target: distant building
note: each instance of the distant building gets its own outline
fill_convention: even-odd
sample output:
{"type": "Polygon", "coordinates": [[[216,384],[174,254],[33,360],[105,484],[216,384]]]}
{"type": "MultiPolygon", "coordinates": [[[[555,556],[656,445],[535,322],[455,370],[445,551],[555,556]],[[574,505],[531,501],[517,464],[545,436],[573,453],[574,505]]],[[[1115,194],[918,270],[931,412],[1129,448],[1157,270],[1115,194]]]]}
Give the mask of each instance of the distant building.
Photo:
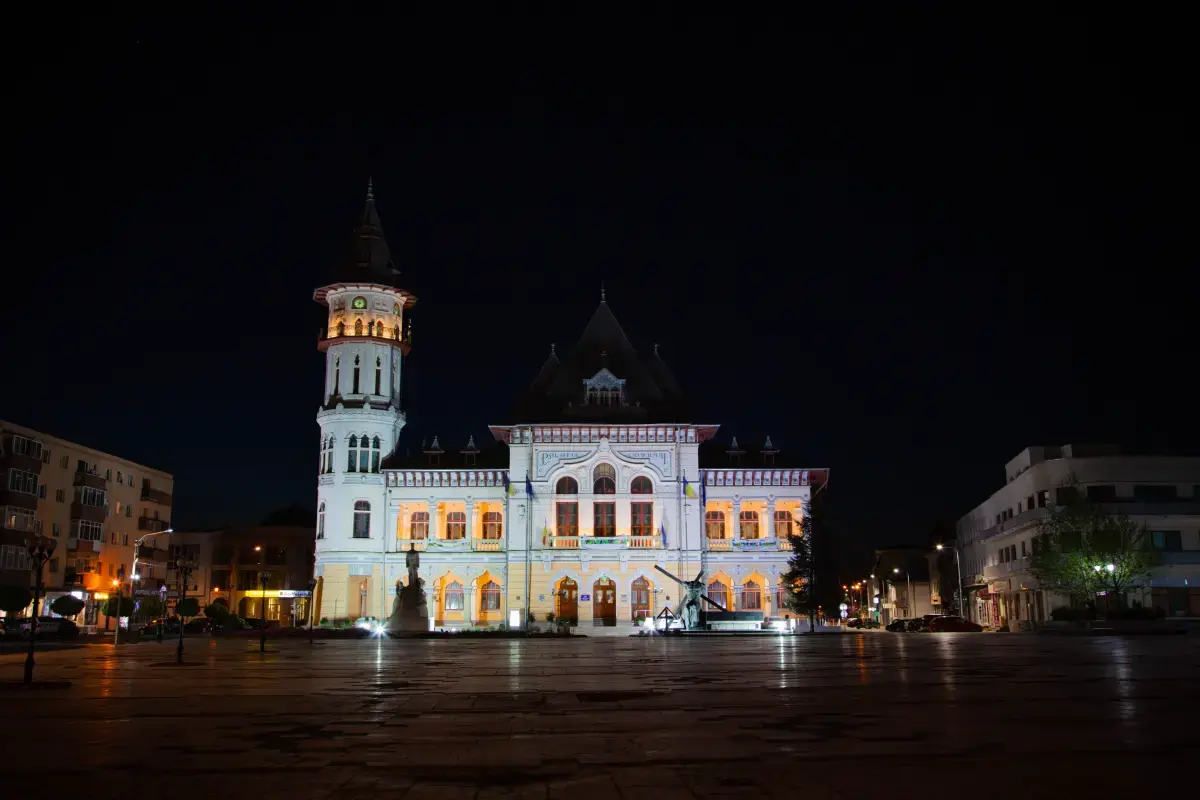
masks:
{"type": "MultiPolygon", "coordinates": [[[[733,439],[706,461],[701,446],[715,437],[718,425],[696,422],[659,350],[637,352],[603,296],[575,347],[560,358],[554,346],[510,420],[489,427],[494,444],[438,438],[402,444],[401,370],[413,341],[407,316],[416,299],[399,285],[371,192],[350,255],[314,299],[329,309],[317,346],[326,358],[325,386],[317,419],[320,429],[316,547],[319,616],[334,619],[389,615],[396,582],[406,578],[405,550],[420,550],[420,570],[433,623],[444,626],[495,625],[553,613],[588,626],[626,626],[679,603],[680,587],[654,567],[691,580],[703,569],[710,594],[728,609],[782,616],[779,580],[789,556],[787,534],[798,529],[804,501],[827,480],[828,471],[787,462],[769,440],[748,454],[733,439]]],[[[442,387],[449,402],[457,392],[489,390],[486,379],[476,376],[465,384],[442,387]]]]}
{"type": "MultiPolygon", "coordinates": [[[[940,596],[936,598],[935,585],[931,580],[929,548],[910,546],[896,546],[876,550],[872,572],[874,576],[869,602],[879,609],[878,621],[885,625],[896,619],[910,619],[943,612],[940,596]],[[874,596],[879,596],[879,603],[874,603],[874,596]]],[[[946,609],[945,613],[957,613],[946,609]]]]}
{"type": "MultiPolygon", "coordinates": [[[[176,532],[171,537],[171,566],[173,570],[180,558],[188,558],[197,565],[187,584],[187,596],[196,597],[202,607],[214,602],[223,604],[242,617],[267,619],[277,621],[283,626],[307,625],[310,587],[313,571],[313,527],[253,526],[210,531],[176,532]],[[265,589],[260,581],[262,573],[269,573],[265,589]]],[[[178,590],[178,572],[172,571],[172,590],[178,590]]]]}
{"type": "Polygon", "coordinates": [[[1150,455],[1123,455],[1116,446],[1070,445],[1028,447],[1006,465],[1006,484],[957,523],[957,537],[970,616],[982,625],[1011,627],[1036,626],[1048,619],[1053,608],[1067,603],[1067,599],[1043,589],[1028,571],[1031,541],[1038,531],[1037,523],[1075,495],[1112,513],[1123,513],[1150,530],[1150,545],[1157,551],[1149,588],[1132,599],[1161,608],[1171,616],[1200,616],[1200,458],[1150,455]]]}
{"type": "MultiPolygon", "coordinates": [[[[58,540],[57,550],[43,572],[49,600],[67,592],[87,602],[81,618],[84,624],[105,626],[109,621],[99,614],[99,605],[113,588],[120,566],[131,572],[137,537],[166,531],[170,525],[174,484],[172,474],[4,421],[0,421],[0,469],[4,474],[3,489],[4,523],[0,533],[0,584],[30,586],[31,577],[24,548],[27,538],[40,533],[58,540]]],[[[139,567],[139,589],[157,589],[167,579],[165,563],[151,561],[139,567]]]]}

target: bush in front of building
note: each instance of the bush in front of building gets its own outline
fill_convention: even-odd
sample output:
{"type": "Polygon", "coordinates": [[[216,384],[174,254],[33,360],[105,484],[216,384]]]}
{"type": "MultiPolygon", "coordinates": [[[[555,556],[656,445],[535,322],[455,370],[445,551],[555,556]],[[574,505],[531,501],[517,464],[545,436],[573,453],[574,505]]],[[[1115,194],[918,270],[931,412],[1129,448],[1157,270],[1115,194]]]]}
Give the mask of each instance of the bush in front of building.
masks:
{"type": "Polygon", "coordinates": [[[230,615],[230,611],[226,605],[219,603],[211,603],[204,607],[204,615],[215,622],[219,624],[223,623],[230,615]]]}
{"type": "Polygon", "coordinates": [[[151,595],[141,597],[137,605],[137,612],[142,619],[152,619],[160,617],[165,613],[165,606],[162,600],[156,596],[151,595]]]}
{"type": "Polygon", "coordinates": [[[80,613],[85,608],[85,602],[71,595],[61,595],[54,600],[50,605],[50,610],[56,614],[63,617],[74,617],[80,613]]]}
{"type": "Polygon", "coordinates": [[[0,585],[0,609],[8,614],[14,614],[22,611],[29,606],[33,598],[32,594],[26,587],[0,585]]]}
{"type": "Polygon", "coordinates": [[[199,602],[196,598],[192,597],[182,598],[177,604],[176,609],[176,614],[182,617],[192,617],[196,616],[200,613],[199,602]]]}
{"type": "Polygon", "coordinates": [[[113,594],[101,604],[100,614],[109,617],[128,617],[132,615],[134,607],[133,599],[125,596],[119,598],[113,594]]]}
{"type": "Polygon", "coordinates": [[[1066,606],[1060,606],[1052,610],[1050,615],[1052,620],[1058,622],[1074,622],[1085,621],[1094,619],[1094,614],[1092,610],[1087,608],[1074,608],[1066,606]]]}

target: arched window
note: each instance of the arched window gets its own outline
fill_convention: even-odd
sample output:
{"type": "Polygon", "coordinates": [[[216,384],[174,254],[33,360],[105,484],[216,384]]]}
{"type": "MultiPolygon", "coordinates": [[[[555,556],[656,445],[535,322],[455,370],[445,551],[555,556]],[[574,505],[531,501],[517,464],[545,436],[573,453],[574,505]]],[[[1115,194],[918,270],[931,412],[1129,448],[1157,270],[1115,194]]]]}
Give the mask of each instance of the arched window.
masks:
{"type": "Polygon", "coordinates": [[[748,580],[743,584],[739,606],[739,610],[762,610],[762,592],[759,584],[752,580],[748,580]]]}
{"type": "Polygon", "coordinates": [[[417,511],[412,514],[410,522],[410,538],[414,540],[424,540],[428,538],[429,526],[429,513],[424,511],[417,511]]]}
{"type": "Polygon", "coordinates": [[[354,359],[353,373],[352,394],[358,394],[360,391],[360,359],[357,354],[354,359]]]}
{"type": "Polygon", "coordinates": [[[355,320],[355,336],[362,336],[363,332],[363,323],[361,319],[355,320]]]}
{"type": "Polygon", "coordinates": [[[502,537],[502,516],[500,512],[496,511],[488,511],[483,514],[483,539],[498,540],[502,537]]]}
{"type": "Polygon", "coordinates": [[[340,357],[336,357],[335,361],[334,380],[331,394],[336,395],[340,395],[340,357]]]}
{"type": "Polygon", "coordinates": [[[711,539],[725,539],[725,515],[723,511],[717,510],[711,510],[706,512],[705,519],[705,524],[706,538],[711,539]]]}
{"type": "Polygon", "coordinates": [[[650,599],[651,589],[649,581],[640,576],[631,583],[631,603],[632,617],[635,621],[640,618],[644,619],[651,617],[651,603],[650,599]]]}
{"type": "Polygon", "coordinates": [[[393,327],[393,339],[398,341],[400,338],[400,325],[398,324],[393,327]]]}
{"type": "Polygon", "coordinates": [[[377,436],[371,440],[371,472],[376,474],[380,472],[381,453],[381,439],[377,436]]]}
{"type": "Polygon", "coordinates": [[[775,537],[781,539],[794,535],[794,519],[790,510],[776,510],[774,517],[774,529],[775,537]]]}
{"type": "Polygon", "coordinates": [[[744,539],[759,539],[759,516],[757,511],[751,510],[744,510],[740,512],[740,536],[744,539]]]}
{"type": "Polygon", "coordinates": [[[335,440],[332,434],[327,438],[326,461],[326,473],[333,473],[334,469],[334,458],[335,440]]]}
{"type": "Polygon", "coordinates": [[[379,337],[383,337],[383,324],[381,321],[377,321],[375,325],[375,335],[379,337]]]}
{"type": "Polygon", "coordinates": [[[603,463],[596,466],[593,472],[593,492],[596,494],[615,494],[615,484],[616,473],[614,468],[608,464],[603,463]]]}
{"type": "Polygon", "coordinates": [[[317,532],[316,539],[324,539],[325,517],[325,503],[321,502],[318,509],[317,524],[317,532]]]}
{"type": "MultiPolygon", "coordinates": [[[[653,502],[631,502],[631,535],[636,536],[653,536],[655,532],[653,516],[653,502]]],[[[631,493],[637,495],[649,495],[653,493],[653,485],[649,478],[641,475],[633,479],[631,486],[631,493]]]]}
{"type": "Polygon", "coordinates": [[[466,516],[465,512],[459,511],[452,511],[447,513],[446,518],[446,539],[451,540],[460,540],[466,538],[466,516]]]}
{"type": "Polygon", "coordinates": [[[353,534],[353,538],[369,538],[370,534],[370,515],[371,507],[369,501],[356,501],[354,505],[353,534]]]}
{"type": "Polygon", "coordinates": [[[342,337],[340,336],[345,336],[345,324],[342,320],[337,323],[337,336],[342,337]]]}
{"type": "Polygon", "coordinates": [[[558,480],[556,484],[556,494],[566,494],[571,495],[578,494],[578,483],[574,478],[568,477],[563,477],[558,480]]]}
{"type": "Polygon", "coordinates": [[[347,472],[357,472],[357,459],[358,437],[352,434],[348,441],[348,459],[347,472]]]}
{"type": "Polygon", "coordinates": [[[375,372],[374,395],[381,395],[381,385],[382,365],[381,358],[377,357],[375,368],[375,372]]]}
{"type": "MultiPolygon", "coordinates": [[[[724,608],[729,609],[728,596],[727,590],[725,584],[719,581],[714,581],[707,585],[706,595],[724,608]]],[[[705,604],[705,610],[714,610],[711,605],[705,604]]]]}
{"type": "Polygon", "coordinates": [[[461,584],[456,581],[447,585],[444,591],[444,596],[443,603],[445,611],[462,611],[464,607],[464,597],[463,588],[461,584]]]}
{"type": "Polygon", "coordinates": [[[481,611],[499,611],[501,607],[501,593],[500,586],[492,580],[483,585],[481,593],[481,611]]]}

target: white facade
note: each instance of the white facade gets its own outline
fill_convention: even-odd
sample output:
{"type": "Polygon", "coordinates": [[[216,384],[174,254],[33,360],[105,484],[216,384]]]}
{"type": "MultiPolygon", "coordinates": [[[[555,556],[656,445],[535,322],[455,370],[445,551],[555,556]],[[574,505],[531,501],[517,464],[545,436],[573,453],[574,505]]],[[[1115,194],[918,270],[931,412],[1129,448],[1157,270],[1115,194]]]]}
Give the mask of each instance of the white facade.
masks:
{"type": "Polygon", "coordinates": [[[1023,622],[1036,625],[1048,618],[1053,608],[1067,601],[1041,589],[1027,569],[1038,522],[1049,513],[1049,508],[1066,501],[1059,493],[1070,490],[1069,483],[1086,499],[1143,524],[1151,533],[1151,542],[1159,551],[1149,586],[1139,601],[1161,607],[1176,617],[1185,608],[1190,615],[1200,615],[1200,458],[1119,455],[1114,449],[1069,445],[1058,447],[1030,447],[1006,465],[1007,484],[958,522],[957,532],[964,583],[975,588],[968,592],[968,611],[980,624],[1018,628],[1023,622]]]}

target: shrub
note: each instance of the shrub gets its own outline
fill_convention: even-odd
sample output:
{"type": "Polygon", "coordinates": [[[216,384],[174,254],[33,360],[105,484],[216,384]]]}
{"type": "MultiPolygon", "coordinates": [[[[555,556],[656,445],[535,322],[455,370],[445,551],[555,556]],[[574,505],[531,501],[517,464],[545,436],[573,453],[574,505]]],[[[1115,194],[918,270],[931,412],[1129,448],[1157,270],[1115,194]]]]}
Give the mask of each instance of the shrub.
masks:
{"type": "Polygon", "coordinates": [[[118,597],[114,595],[110,595],[101,606],[100,613],[108,617],[128,617],[132,615],[134,606],[132,599],[126,596],[120,596],[119,601],[120,605],[118,614],[118,597]]]}
{"type": "Polygon", "coordinates": [[[63,617],[73,617],[80,613],[85,607],[85,602],[71,595],[61,595],[54,600],[50,605],[50,610],[63,617]]]}
{"type": "Polygon", "coordinates": [[[1108,611],[1105,615],[1107,619],[1117,621],[1150,621],[1158,619],[1162,619],[1166,617],[1166,612],[1162,609],[1154,607],[1148,608],[1141,607],[1137,608],[1115,609],[1108,611]]]}
{"type": "Polygon", "coordinates": [[[200,613],[199,602],[195,597],[187,597],[179,600],[176,607],[175,613],[182,617],[191,617],[196,616],[200,613]]]}
{"type": "Polygon", "coordinates": [[[548,612],[545,616],[545,621],[548,623],[555,623],[556,615],[552,612],[548,612]]]}
{"type": "Polygon", "coordinates": [[[319,621],[319,626],[324,626],[328,625],[329,622],[328,617],[322,617],[319,621]]]}
{"type": "Polygon", "coordinates": [[[32,594],[27,588],[16,586],[8,586],[0,585],[0,609],[10,614],[22,611],[29,606],[33,598],[32,594]]]}
{"type": "Polygon", "coordinates": [[[209,618],[219,623],[223,622],[230,616],[230,612],[227,606],[223,604],[214,602],[207,605],[204,609],[204,615],[209,618]]]}
{"type": "Polygon", "coordinates": [[[137,611],[141,618],[152,619],[162,616],[165,610],[164,604],[160,598],[153,595],[141,597],[137,605],[137,611]]]}

